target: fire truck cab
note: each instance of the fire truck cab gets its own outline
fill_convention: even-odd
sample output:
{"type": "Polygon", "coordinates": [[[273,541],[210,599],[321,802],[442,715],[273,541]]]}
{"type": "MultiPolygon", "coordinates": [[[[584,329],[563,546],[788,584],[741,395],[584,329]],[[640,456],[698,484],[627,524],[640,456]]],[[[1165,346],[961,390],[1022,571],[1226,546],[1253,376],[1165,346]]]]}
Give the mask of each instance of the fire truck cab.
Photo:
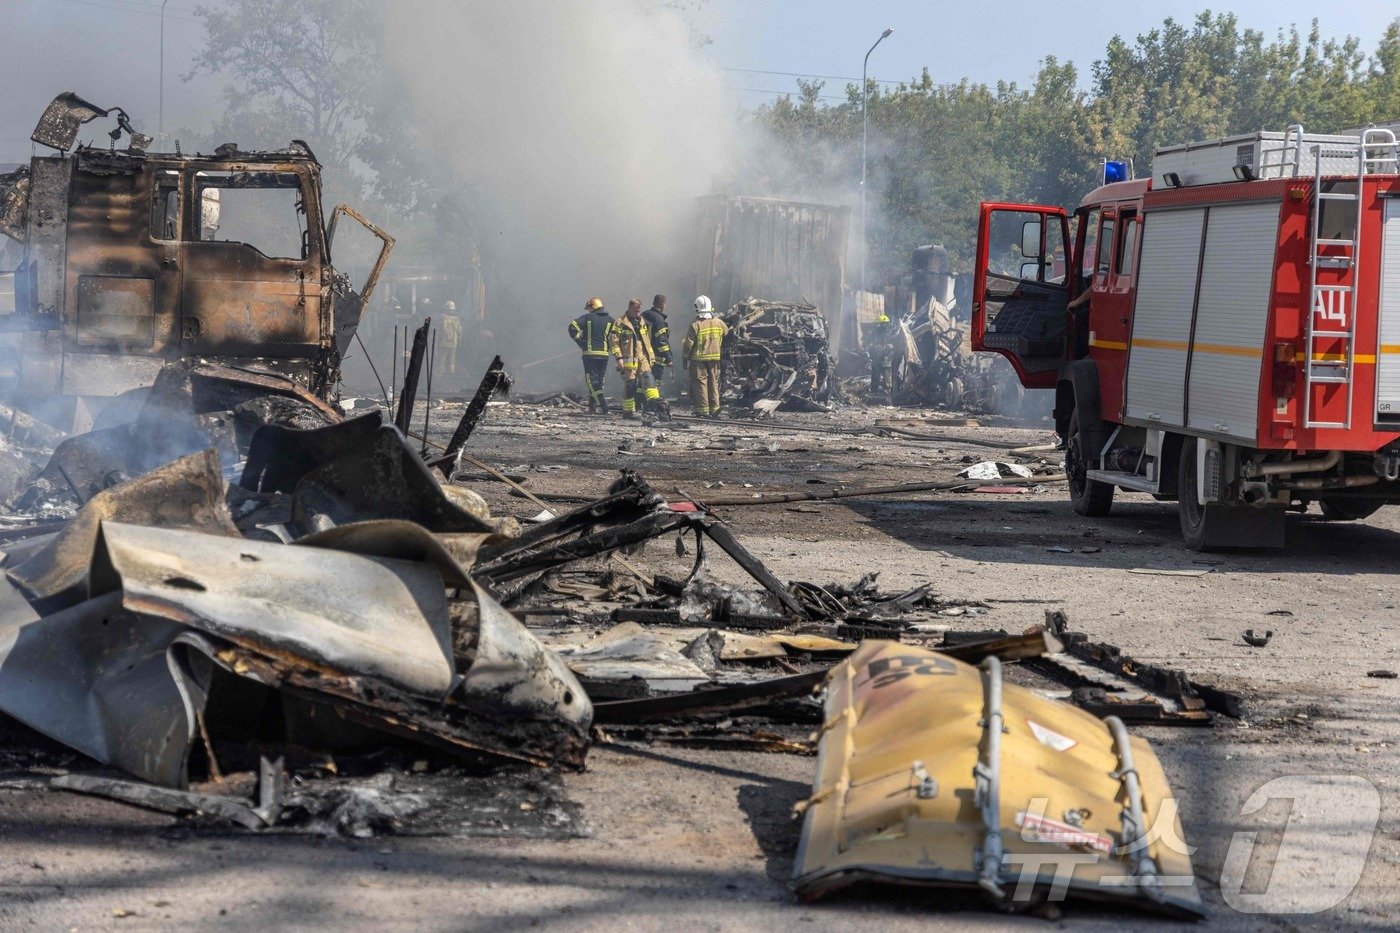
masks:
{"type": "Polygon", "coordinates": [[[1329,519],[1357,520],[1400,498],[1400,149],[1392,130],[1369,128],[1356,135],[1321,136],[1294,126],[1282,133],[1265,132],[1159,150],[1151,177],[1103,185],[1085,196],[1072,215],[1055,206],[991,203],[981,205],[972,310],[972,346],[1007,356],[1026,388],[1054,389],[1056,429],[1064,445],[1070,499],[1079,515],[1107,515],[1117,488],[1178,501],[1182,534],[1191,548],[1283,546],[1285,512],[1316,501],[1329,519]]]}

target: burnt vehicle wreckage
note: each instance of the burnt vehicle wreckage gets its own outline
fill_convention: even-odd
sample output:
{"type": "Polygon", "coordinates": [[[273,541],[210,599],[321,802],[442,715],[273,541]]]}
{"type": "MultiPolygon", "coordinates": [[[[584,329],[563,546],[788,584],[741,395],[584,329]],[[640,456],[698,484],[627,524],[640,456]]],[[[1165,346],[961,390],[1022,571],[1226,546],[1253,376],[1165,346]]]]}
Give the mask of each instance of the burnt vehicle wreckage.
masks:
{"type": "Polygon", "coordinates": [[[771,301],[749,298],[734,305],[720,316],[730,329],[724,341],[722,385],[736,393],[739,404],[770,412],[780,407],[796,410],[824,410],[833,397],[833,366],[829,346],[828,323],[817,306],[805,303],[771,301]]]}
{"type": "Polygon", "coordinates": [[[68,92],[49,104],[31,139],[58,152],[33,157],[28,166],[0,178],[0,233],[21,245],[21,260],[13,272],[15,307],[0,326],[17,339],[13,395],[22,407],[40,409],[63,428],[80,427],[112,399],[150,385],[165,361],[204,356],[285,376],[325,400],[338,382],[339,366],[394,241],[348,205],[339,205],[323,220],[319,163],[305,142],[277,152],[245,152],[229,143],[207,156],[147,152],[150,139],[133,130],[123,110],[100,108],[68,92]],[[365,225],[383,244],[367,281],[357,290],[330,265],[330,250],[341,215],[365,225]],[[115,115],[111,149],[74,145],[83,123],[115,115]],[[130,142],[125,150],[114,148],[124,133],[130,142]]]}
{"type": "MultiPolygon", "coordinates": [[[[170,157],[79,151],[11,184],[8,204],[27,199],[25,289],[47,297],[22,312],[54,324],[34,331],[40,359],[59,362],[48,392],[141,382],[142,391],[96,429],[66,435],[12,412],[12,446],[37,464],[14,482],[0,526],[0,723],[36,766],[7,773],[5,784],[103,796],[233,831],[470,834],[511,832],[561,838],[588,832],[563,794],[563,773],[584,768],[591,743],[627,741],[817,754],[793,885],[807,899],[862,880],[973,888],[1003,910],[1034,907],[1070,874],[1069,892],[1187,918],[1202,913],[1188,859],[1147,830],[1181,834],[1170,789],[1148,744],[1127,734],[1124,722],[1195,725],[1242,714],[1242,701],[1074,634],[1061,614],[1023,632],[949,633],[945,618],[969,608],[924,586],[886,593],[873,573],[849,584],[779,580],[708,504],[624,470],[607,494],[564,511],[525,518],[497,516],[459,477],[468,463],[511,483],[465,451],[493,396],[511,383],[498,358],[444,446],[409,428],[423,355],[404,374],[397,418],[382,409],[349,418],[331,399],[340,352],[353,335],[361,299],[329,267],[330,230],[311,223],[301,257],[274,275],[237,242],[218,264],[199,267],[199,239],[125,250],[89,242],[61,257],[42,194],[61,175],[71,193],[115,185],[100,201],[126,205],[141,240],[163,181],[170,181],[177,233],[199,221],[202,174],[228,171],[294,177],[306,216],[319,217],[316,164],[310,155],[170,157]],[[641,571],[628,558],[662,538],[690,568],[676,577],[641,571]],[[1054,690],[1002,684],[1003,672],[1030,665],[1054,690]],[[731,586],[709,571],[721,553],[753,582],[731,586]],[[147,336],[129,355],[154,371],[127,368],[115,334],[147,336]],[[161,250],[173,250],[180,279],[160,282],[161,250]],[[1016,880],[1016,859],[1036,859],[1042,874],[1016,880]],[[247,276],[204,281],[194,270],[218,267],[247,276]]],[[[753,303],[735,338],[784,375],[759,396],[817,401],[827,389],[822,319],[809,307],[753,303]]],[[[69,143],[77,122],[107,113],[66,95],[40,127],[50,140],[69,143]]],[[[83,207],[63,221],[81,241],[83,207]]]]}

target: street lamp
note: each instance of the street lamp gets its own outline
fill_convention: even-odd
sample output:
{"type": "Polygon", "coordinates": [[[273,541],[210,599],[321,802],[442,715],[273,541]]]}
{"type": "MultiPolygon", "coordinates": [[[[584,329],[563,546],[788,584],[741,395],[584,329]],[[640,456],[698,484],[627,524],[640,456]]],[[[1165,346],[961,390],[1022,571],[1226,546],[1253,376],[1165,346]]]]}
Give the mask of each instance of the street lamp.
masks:
{"type": "Polygon", "coordinates": [[[866,271],[868,247],[866,231],[867,221],[866,196],[868,120],[867,115],[868,87],[868,62],[871,54],[880,43],[892,34],[893,27],[885,29],[880,36],[865,55],[862,74],[862,153],[861,176],[861,263],[860,286],[863,291],[866,287],[866,271]]]}
{"type": "Polygon", "coordinates": [[[168,0],[162,0],[160,9],[159,46],[159,82],[158,127],[157,138],[163,138],[164,57],[165,11],[168,0]]]}

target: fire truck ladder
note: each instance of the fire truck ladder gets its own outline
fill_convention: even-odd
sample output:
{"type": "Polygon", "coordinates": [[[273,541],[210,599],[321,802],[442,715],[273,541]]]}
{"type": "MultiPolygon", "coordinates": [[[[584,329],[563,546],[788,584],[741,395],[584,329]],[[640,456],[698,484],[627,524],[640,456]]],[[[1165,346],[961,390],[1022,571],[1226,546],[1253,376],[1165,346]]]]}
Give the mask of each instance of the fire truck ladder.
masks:
{"type": "Polygon", "coordinates": [[[1315,163],[1310,244],[1310,289],[1308,333],[1305,345],[1304,427],[1350,429],[1353,408],[1355,314],[1362,232],[1361,200],[1365,175],[1374,167],[1389,163],[1393,172],[1396,161],[1396,137],[1390,129],[1367,128],[1355,146],[1325,148],[1319,144],[1312,147],[1315,163]],[[1324,201],[1353,202],[1355,221],[1350,239],[1320,237],[1321,209],[1324,201]],[[1316,420],[1313,415],[1313,386],[1327,384],[1346,385],[1346,404],[1342,421],[1316,420]],[[1322,190],[1324,160],[1341,158],[1356,161],[1355,191],[1322,190]],[[1333,282],[1319,282],[1319,273],[1325,271],[1337,274],[1333,282]],[[1322,348],[1339,343],[1342,351],[1323,352],[1322,348]]]}
{"type": "Polygon", "coordinates": [[[1273,178],[1296,177],[1299,171],[1303,150],[1304,128],[1300,123],[1289,126],[1285,131],[1281,145],[1273,149],[1263,149],[1260,156],[1259,178],[1273,178]]]}

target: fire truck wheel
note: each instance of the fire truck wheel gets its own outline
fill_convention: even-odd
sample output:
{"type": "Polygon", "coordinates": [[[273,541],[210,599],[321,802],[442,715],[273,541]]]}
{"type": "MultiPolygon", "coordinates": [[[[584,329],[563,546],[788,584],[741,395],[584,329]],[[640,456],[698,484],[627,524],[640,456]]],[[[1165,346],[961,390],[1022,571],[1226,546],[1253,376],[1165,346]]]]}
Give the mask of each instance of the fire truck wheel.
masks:
{"type": "Polygon", "coordinates": [[[1207,515],[1206,507],[1199,502],[1197,472],[1196,439],[1188,437],[1183,442],[1178,464],[1178,500],[1180,525],[1183,537],[1188,547],[1197,551],[1205,550],[1207,515]]]}
{"type": "Polygon", "coordinates": [[[1111,508],[1115,489],[1112,485],[1088,479],[1086,473],[1089,464],[1088,451],[1092,448],[1080,427],[1077,407],[1071,415],[1067,431],[1065,468],[1072,506],[1077,514],[1091,517],[1106,516],[1111,508]]]}
{"type": "Polygon", "coordinates": [[[1375,513],[1384,503],[1361,500],[1333,498],[1319,500],[1320,509],[1324,518],[1335,521],[1352,521],[1364,519],[1375,513]]]}

